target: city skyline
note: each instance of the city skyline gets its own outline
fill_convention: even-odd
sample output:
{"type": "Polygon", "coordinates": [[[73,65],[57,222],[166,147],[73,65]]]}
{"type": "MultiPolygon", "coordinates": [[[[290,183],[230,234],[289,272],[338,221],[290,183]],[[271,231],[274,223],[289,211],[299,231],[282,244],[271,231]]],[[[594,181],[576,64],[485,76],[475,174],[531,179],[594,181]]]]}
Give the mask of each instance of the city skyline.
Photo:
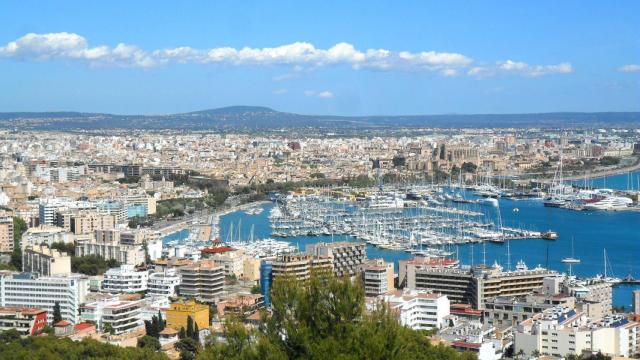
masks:
{"type": "Polygon", "coordinates": [[[498,3],[457,3],[452,6],[406,2],[389,7],[381,3],[328,5],[286,3],[241,5],[229,3],[192,3],[176,10],[166,3],[115,4],[87,6],[72,2],[39,4],[37,11],[30,3],[3,4],[0,18],[5,26],[0,38],[0,74],[6,82],[0,93],[0,111],[72,111],[142,114],[175,113],[234,105],[258,105],[301,114],[372,115],[440,114],[451,113],[518,113],[568,111],[638,111],[640,88],[639,41],[633,37],[640,8],[635,2],[621,2],[613,6],[593,2],[539,3],[507,8],[498,3]]]}

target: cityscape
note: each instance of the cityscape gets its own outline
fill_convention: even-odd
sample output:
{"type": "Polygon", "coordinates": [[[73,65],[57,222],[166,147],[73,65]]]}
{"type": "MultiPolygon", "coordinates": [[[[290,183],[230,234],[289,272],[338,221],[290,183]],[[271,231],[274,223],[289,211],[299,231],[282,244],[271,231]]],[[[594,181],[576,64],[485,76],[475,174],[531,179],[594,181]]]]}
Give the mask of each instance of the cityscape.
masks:
{"type": "Polygon", "coordinates": [[[640,45],[637,40],[640,7],[632,0],[611,4],[594,1],[532,4],[404,2],[397,4],[290,4],[190,3],[86,4],[58,1],[48,4],[0,4],[0,19],[8,25],[0,36],[0,136],[0,359],[575,359],[640,358],[640,45]],[[231,17],[247,21],[243,30],[231,17]]]}

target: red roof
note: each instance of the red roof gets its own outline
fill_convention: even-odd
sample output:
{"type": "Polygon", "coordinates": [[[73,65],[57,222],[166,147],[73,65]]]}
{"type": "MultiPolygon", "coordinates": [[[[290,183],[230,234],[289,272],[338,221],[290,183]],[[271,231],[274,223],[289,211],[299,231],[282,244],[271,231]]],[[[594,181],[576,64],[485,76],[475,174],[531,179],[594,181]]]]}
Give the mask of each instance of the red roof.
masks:
{"type": "Polygon", "coordinates": [[[454,343],[453,341],[453,346],[467,348],[479,349],[481,346],[481,344],[471,343],[470,343],[463,341],[455,341],[454,343]]]}
{"type": "Polygon", "coordinates": [[[62,320],[54,324],[54,327],[65,327],[71,325],[71,323],[65,320],[62,320]]]}
{"type": "Polygon", "coordinates": [[[86,330],[91,328],[95,328],[95,325],[90,323],[81,323],[76,325],[75,325],[74,329],[76,330],[74,331],[81,331],[86,330]]]}
{"type": "Polygon", "coordinates": [[[201,250],[202,253],[221,253],[235,251],[235,249],[230,247],[216,247],[212,248],[206,248],[201,250]]]}

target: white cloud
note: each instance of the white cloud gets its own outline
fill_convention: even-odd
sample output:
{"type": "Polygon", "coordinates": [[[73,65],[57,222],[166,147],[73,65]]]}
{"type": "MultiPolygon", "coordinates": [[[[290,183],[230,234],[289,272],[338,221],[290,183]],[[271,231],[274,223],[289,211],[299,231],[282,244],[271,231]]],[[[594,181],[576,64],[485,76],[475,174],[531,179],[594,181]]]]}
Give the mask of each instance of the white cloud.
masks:
{"type": "Polygon", "coordinates": [[[288,90],[283,88],[284,89],[277,89],[273,91],[273,94],[279,95],[284,94],[288,92],[288,90]]]}
{"type": "MultiPolygon", "coordinates": [[[[500,73],[513,73],[531,77],[572,72],[571,64],[563,63],[552,65],[532,65],[511,60],[500,61],[491,66],[477,65],[471,57],[459,53],[451,52],[422,51],[416,52],[401,51],[397,52],[385,49],[372,49],[360,50],[351,44],[342,42],[326,49],[321,49],[308,42],[296,42],[275,47],[257,48],[246,47],[242,48],[224,47],[201,49],[184,46],[147,51],[133,45],[120,43],[113,47],[103,45],[91,47],[86,39],[78,34],[62,32],[58,33],[40,34],[30,33],[0,48],[0,57],[21,61],[41,61],[54,60],[83,61],[92,66],[105,66],[146,68],[174,64],[218,64],[230,66],[288,66],[293,69],[293,73],[275,76],[273,81],[281,81],[295,77],[295,73],[324,66],[345,65],[357,70],[394,71],[419,71],[432,72],[448,77],[463,74],[480,78],[500,73]]],[[[622,71],[638,71],[632,69],[638,65],[626,65],[622,71]]],[[[329,91],[325,97],[332,97],[329,91]]]]}
{"type": "Polygon", "coordinates": [[[316,91],[314,91],[308,90],[304,92],[304,95],[308,97],[315,97],[327,99],[328,98],[333,98],[334,96],[334,94],[330,91],[327,90],[318,92],[316,91]]]}
{"type": "Polygon", "coordinates": [[[618,71],[623,72],[640,72],[640,64],[628,64],[618,68],[618,71]]]}
{"type": "Polygon", "coordinates": [[[573,72],[572,64],[564,63],[549,65],[530,65],[526,63],[517,61],[507,60],[506,61],[498,63],[498,70],[508,73],[515,73],[531,77],[535,77],[552,74],[564,74],[573,72]]]}

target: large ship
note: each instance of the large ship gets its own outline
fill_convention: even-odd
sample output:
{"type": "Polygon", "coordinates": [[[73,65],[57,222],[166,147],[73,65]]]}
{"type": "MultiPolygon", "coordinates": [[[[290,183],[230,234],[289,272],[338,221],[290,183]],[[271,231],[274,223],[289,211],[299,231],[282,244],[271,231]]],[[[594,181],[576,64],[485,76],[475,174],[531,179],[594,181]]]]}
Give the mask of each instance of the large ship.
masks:
{"type": "Polygon", "coordinates": [[[585,204],[584,207],[585,210],[605,210],[612,211],[625,210],[629,208],[634,202],[629,198],[620,196],[610,196],[597,201],[585,204]]]}

